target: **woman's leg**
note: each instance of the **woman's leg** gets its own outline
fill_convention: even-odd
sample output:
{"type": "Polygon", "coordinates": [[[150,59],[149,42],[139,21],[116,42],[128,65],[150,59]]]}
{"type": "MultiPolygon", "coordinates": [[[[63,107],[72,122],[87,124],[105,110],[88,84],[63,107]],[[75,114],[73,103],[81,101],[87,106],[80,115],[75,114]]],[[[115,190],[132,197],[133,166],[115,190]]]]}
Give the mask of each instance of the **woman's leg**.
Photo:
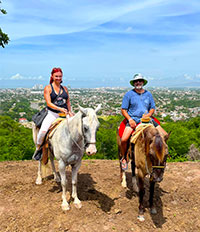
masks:
{"type": "Polygon", "coordinates": [[[49,128],[54,120],[60,116],[58,114],[51,111],[50,112],[49,110],[47,115],[43,121],[40,129],[37,136],[36,147],[36,149],[34,153],[32,158],[36,160],[40,160],[42,156],[42,150],[41,146],[44,140],[46,134],[49,128]]]}
{"type": "Polygon", "coordinates": [[[43,142],[45,136],[47,132],[54,120],[55,120],[59,117],[58,114],[51,111],[48,111],[48,113],[43,122],[42,123],[41,127],[38,133],[37,138],[36,146],[40,146],[43,142]]]}

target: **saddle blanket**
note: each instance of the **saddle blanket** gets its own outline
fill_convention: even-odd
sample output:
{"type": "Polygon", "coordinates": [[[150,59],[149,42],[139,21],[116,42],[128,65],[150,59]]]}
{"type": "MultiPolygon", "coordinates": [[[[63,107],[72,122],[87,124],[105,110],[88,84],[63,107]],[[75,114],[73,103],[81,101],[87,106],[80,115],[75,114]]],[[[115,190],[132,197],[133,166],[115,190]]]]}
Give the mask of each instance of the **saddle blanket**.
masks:
{"type": "MultiPolygon", "coordinates": [[[[120,138],[122,138],[123,133],[125,129],[127,123],[127,119],[124,119],[120,124],[119,129],[119,133],[118,131],[120,138]]],[[[154,118],[154,121],[158,123],[160,126],[160,121],[156,118],[155,117],[151,117],[153,120],[154,118]]],[[[140,123],[136,125],[136,127],[141,124],[142,123],[140,123]]],[[[133,134],[135,130],[133,130],[132,134],[133,134]]]]}
{"type": "Polygon", "coordinates": [[[130,141],[130,142],[135,144],[139,136],[144,130],[145,129],[148,127],[154,127],[153,124],[149,123],[148,124],[144,123],[139,124],[136,128],[136,129],[132,135],[130,141]]]}

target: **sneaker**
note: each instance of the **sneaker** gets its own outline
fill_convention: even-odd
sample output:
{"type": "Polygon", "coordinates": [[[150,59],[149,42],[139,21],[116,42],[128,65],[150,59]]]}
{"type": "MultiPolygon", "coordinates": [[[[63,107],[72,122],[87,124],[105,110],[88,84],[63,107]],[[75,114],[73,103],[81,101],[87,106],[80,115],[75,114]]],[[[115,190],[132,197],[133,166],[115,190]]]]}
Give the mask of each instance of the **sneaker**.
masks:
{"type": "Polygon", "coordinates": [[[40,161],[42,157],[42,148],[38,148],[40,149],[36,149],[32,157],[32,159],[37,160],[35,161],[40,161]]]}
{"type": "Polygon", "coordinates": [[[120,163],[121,161],[121,167],[123,171],[126,171],[128,168],[128,164],[126,160],[127,159],[122,158],[124,159],[121,159],[120,163]]]}

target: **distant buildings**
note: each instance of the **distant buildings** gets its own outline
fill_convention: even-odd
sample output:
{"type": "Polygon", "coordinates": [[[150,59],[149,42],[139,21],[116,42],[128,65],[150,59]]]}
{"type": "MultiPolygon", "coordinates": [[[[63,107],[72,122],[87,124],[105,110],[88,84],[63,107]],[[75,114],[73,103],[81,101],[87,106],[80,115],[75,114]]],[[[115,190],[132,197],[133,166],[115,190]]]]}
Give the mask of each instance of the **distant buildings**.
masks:
{"type": "Polygon", "coordinates": [[[39,84],[37,84],[33,86],[32,89],[35,90],[43,90],[43,85],[39,84]]]}
{"type": "Polygon", "coordinates": [[[27,123],[29,121],[25,118],[19,118],[19,123],[24,124],[22,123],[27,123]]]}

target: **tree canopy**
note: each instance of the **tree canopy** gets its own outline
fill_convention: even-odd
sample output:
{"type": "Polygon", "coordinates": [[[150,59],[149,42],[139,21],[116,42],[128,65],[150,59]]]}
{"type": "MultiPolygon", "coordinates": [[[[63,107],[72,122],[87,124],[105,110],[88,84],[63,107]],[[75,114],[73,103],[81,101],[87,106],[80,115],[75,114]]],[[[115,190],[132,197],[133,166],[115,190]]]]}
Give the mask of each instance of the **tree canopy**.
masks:
{"type": "MultiPolygon", "coordinates": [[[[31,159],[35,148],[32,137],[32,133],[31,129],[26,128],[21,125],[17,122],[12,119],[8,116],[0,116],[0,161],[7,160],[18,160],[31,159]]],[[[168,122],[161,125],[168,132],[172,131],[170,137],[168,141],[169,151],[169,157],[168,161],[184,161],[188,160],[188,154],[191,153],[191,146],[193,143],[193,150],[197,148],[199,152],[200,144],[200,117],[190,119],[189,121],[168,122]]],[[[97,133],[97,154],[93,156],[84,155],[84,159],[118,159],[118,150],[116,138],[116,130],[123,118],[120,114],[115,116],[103,117],[99,117],[100,125],[99,129],[97,133]]]]}
{"type": "MultiPolygon", "coordinates": [[[[3,32],[1,28],[0,29],[0,46],[4,48],[7,43],[8,45],[9,39],[9,38],[7,34],[3,32]]],[[[1,8],[0,6],[0,13],[5,14],[7,14],[6,10],[1,8]]],[[[0,3],[1,5],[1,0],[0,3]]]]}

